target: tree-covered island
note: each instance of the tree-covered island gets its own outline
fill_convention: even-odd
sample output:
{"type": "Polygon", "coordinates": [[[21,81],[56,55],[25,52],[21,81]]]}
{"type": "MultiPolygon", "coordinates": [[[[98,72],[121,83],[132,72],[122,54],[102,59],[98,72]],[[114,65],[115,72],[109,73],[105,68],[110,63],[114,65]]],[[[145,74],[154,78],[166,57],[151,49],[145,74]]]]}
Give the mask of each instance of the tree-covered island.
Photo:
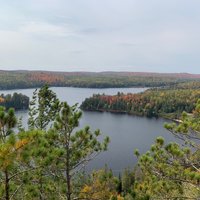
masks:
{"type": "Polygon", "coordinates": [[[85,99],[80,108],[87,111],[102,111],[122,113],[126,113],[136,115],[151,117],[158,117],[173,118],[180,117],[181,113],[184,111],[191,113],[194,108],[195,108],[195,104],[200,97],[200,90],[195,88],[196,89],[190,88],[191,89],[185,88],[180,89],[178,88],[164,88],[160,89],[149,89],[144,92],[136,94],[127,94],[119,93],[113,96],[109,95],[104,95],[96,94],[89,98],[85,99]]]}
{"type": "Polygon", "coordinates": [[[20,93],[19,94],[17,93],[12,94],[14,95],[8,94],[7,95],[1,94],[0,97],[0,106],[2,106],[6,108],[6,109],[13,108],[16,110],[27,109],[28,109],[29,105],[29,97],[20,93]]]}

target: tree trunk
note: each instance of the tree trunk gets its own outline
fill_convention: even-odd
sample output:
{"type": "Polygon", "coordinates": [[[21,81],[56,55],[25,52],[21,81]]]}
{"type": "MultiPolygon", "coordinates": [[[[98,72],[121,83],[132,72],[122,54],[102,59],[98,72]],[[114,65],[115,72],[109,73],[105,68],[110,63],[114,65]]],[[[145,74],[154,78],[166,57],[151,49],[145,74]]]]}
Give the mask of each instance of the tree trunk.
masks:
{"type": "Polygon", "coordinates": [[[8,200],[10,199],[9,194],[9,178],[7,169],[6,168],[5,175],[5,192],[6,194],[5,199],[8,200]]]}
{"type": "Polygon", "coordinates": [[[39,177],[40,175],[39,179],[39,183],[40,187],[39,186],[40,195],[39,199],[42,200],[43,200],[43,188],[42,175],[43,177],[41,170],[39,174],[40,174],[39,177]]]}
{"type": "Polygon", "coordinates": [[[66,151],[66,178],[67,190],[66,197],[67,195],[67,200],[71,200],[71,192],[72,194],[71,189],[71,183],[70,168],[70,155],[69,144],[70,132],[68,136],[66,133],[66,147],[65,145],[66,151]]]}
{"type": "Polygon", "coordinates": [[[71,200],[71,188],[70,181],[71,183],[70,179],[70,175],[67,175],[67,200],[71,200]]]}
{"type": "Polygon", "coordinates": [[[66,176],[67,190],[67,200],[71,200],[71,179],[69,167],[69,150],[67,151],[67,155],[66,170],[66,176]]]}

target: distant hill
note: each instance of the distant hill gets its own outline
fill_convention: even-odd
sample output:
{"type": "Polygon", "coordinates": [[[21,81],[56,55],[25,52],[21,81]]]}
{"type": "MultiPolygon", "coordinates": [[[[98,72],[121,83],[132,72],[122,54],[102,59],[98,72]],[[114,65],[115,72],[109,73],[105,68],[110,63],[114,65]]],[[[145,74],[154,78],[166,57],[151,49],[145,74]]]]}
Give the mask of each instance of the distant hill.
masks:
{"type": "Polygon", "coordinates": [[[45,84],[49,84],[51,86],[65,86],[78,87],[93,88],[126,87],[156,87],[169,86],[190,81],[200,81],[200,74],[178,73],[162,73],[140,72],[114,72],[110,71],[102,72],[64,72],[42,71],[30,71],[22,70],[8,71],[0,70],[0,89],[12,89],[29,88],[40,87],[45,84]]]}
{"type": "Polygon", "coordinates": [[[54,75],[77,76],[114,76],[112,75],[119,76],[130,76],[149,77],[172,77],[181,78],[186,79],[184,78],[191,79],[200,79],[200,74],[182,73],[166,73],[148,72],[136,72],[118,71],[120,72],[112,71],[93,72],[85,71],[64,72],[62,71],[48,71],[38,70],[34,71],[28,70],[0,70],[0,74],[18,73],[21,74],[45,74],[51,76],[49,75],[54,75]]]}
{"type": "Polygon", "coordinates": [[[200,79],[200,74],[181,73],[162,73],[146,72],[117,72],[108,71],[106,72],[99,72],[99,74],[104,75],[110,75],[127,76],[132,76],[149,77],[171,77],[187,79],[200,79]]]}

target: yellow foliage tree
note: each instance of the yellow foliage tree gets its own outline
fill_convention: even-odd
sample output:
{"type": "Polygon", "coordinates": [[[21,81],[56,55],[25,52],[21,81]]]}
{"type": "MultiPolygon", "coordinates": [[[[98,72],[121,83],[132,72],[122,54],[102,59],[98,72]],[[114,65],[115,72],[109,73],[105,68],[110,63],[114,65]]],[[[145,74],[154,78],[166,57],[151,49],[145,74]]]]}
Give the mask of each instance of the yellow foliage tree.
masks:
{"type": "Polygon", "coordinates": [[[101,170],[94,172],[93,173],[90,182],[82,188],[80,195],[80,199],[91,200],[123,200],[123,198],[118,195],[116,191],[117,181],[119,181],[115,178],[110,170],[104,169],[105,170],[101,170]]]}

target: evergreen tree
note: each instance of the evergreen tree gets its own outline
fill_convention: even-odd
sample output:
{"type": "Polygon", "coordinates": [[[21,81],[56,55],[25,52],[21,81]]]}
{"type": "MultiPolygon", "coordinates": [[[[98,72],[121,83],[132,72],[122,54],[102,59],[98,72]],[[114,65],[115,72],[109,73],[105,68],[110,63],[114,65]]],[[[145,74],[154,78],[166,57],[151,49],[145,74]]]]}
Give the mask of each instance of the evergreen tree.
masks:
{"type": "Polygon", "coordinates": [[[35,129],[46,130],[40,134],[40,135],[33,145],[29,146],[29,153],[32,158],[30,162],[36,170],[32,173],[26,174],[29,178],[29,185],[28,190],[29,198],[33,198],[34,196],[41,200],[50,198],[52,199],[56,199],[56,195],[62,198],[70,200],[73,195],[74,197],[77,190],[74,186],[74,180],[81,171],[81,170],[89,161],[93,159],[102,151],[106,150],[109,142],[109,138],[105,138],[104,142],[99,142],[98,138],[101,134],[99,130],[92,132],[88,126],[78,131],[74,129],[78,127],[81,116],[81,112],[78,110],[77,105],[70,107],[66,102],[60,103],[55,94],[46,86],[45,86],[38,91],[40,92],[35,91],[31,105],[30,111],[29,126],[30,130],[35,129]],[[49,129],[49,124],[53,124],[53,127],[49,129]]]}
{"type": "Polygon", "coordinates": [[[193,198],[197,200],[200,195],[200,150],[200,102],[199,100],[193,113],[193,115],[189,115],[184,112],[181,119],[179,124],[171,123],[173,124],[166,124],[165,127],[177,137],[182,140],[182,146],[178,144],[173,142],[166,145],[165,146],[164,139],[160,137],[156,139],[155,143],[148,152],[142,155],[140,155],[137,149],[135,153],[139,159],[139,168],[141,172],[140,176],[139,176],[135,185],[135,189],[137,190],[139,196],[148,196],[152,198],[173,199],[189,199],[193,198]]]}
{"type": "Polygon", "coordinates": [[[23,137],[21,133],[17,133],[17,135],[14,131],[15,126],[16,128],[17,120],[13,109],[9,109],[6,113],[5,108],[0,107],[0,184],[1,182],[0,189],[0,193],[1,199],[9,200],[11,199],[15,199],[15,197],[18,192],[21,188],[23,184],[23,182],[21,178],[24,173],[30,170],[30,169],[25,168],[22,164],[24,161],[24,157],[22,155],[25,148],[27,144],[31,142],[31,137],[23,137]]]}
{"type": "Polygon", "coordinates": [[[76,131],[74,129],[78,127],[81,116],[81,112],[77,108],[77,104],[71,107],[65,102],[61,105],[61,110],[55,121],[53,131],[58,135],[54,139],[54,146],[62,150],[62,155],[58,158],[57,163],[57,172],[61,176],[66,187],[65,190],[65,196],[67,200],[71,200],[73,193],[73,177],[78,173],[79,173],[88,162],[93,159],[102,151],[106,150],[109,142],[109,138],[107,136],[102,143],[98,141],[98,138],[101,134],[99,130],[92,132],[88,126],[83,129],[76,131]]]}
{"type": "Polygon", "coordinates": [[[46,84],[42,88],[41,87],[37,93],[37,89],[34,91],[32,101],[30,102],[29,111],[29,119],[28,121],[29,129],[36,129],[45,130],[49,124],[53,121],[54,121],[56,115],[59,111],[59,101],[55,93],[51,90],[49,88],[46,84]]]}

